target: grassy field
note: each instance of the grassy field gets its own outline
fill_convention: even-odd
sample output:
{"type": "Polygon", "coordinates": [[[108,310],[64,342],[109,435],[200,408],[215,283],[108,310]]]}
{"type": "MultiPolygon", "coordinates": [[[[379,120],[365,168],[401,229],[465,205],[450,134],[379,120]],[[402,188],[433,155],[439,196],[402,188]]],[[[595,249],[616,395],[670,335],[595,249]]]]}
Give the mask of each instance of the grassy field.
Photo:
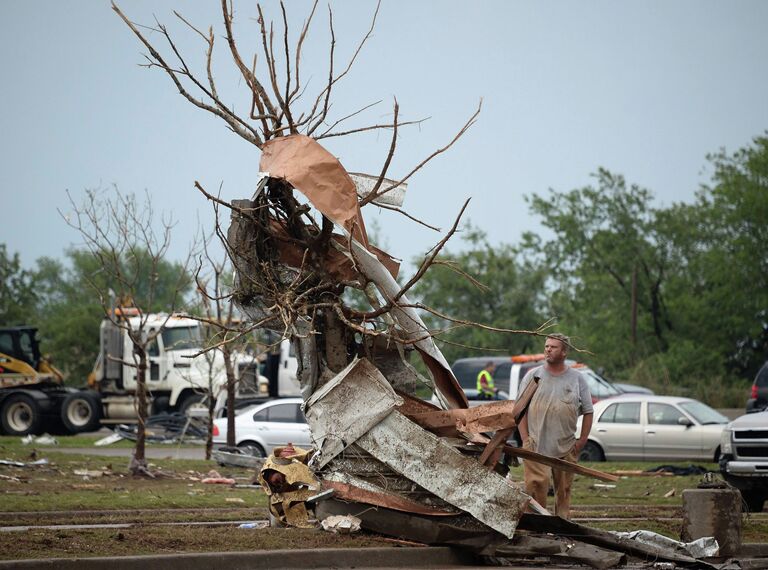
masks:
{"type": "MultiPolygon", "coordinates": [[[[255,472],[244,469],[218,467],[213,461],[164,459],[151,461],[155,479],[137,478],[127,475],[127,459],[68,454],[51,448],[23,446],[18,438],[0,437],[0,459],[27,463],[44,457],[47,464],[21,467],[0,465],[0,493],[3,525],[16,527],[46,525],[97,524],[131,524],[130,528],[84,529],[55,528],[0,532],[0,559],[140,554],[194,551],[229,551],[284,548],[311,548],[319,546],[352,547],[393,545],[389,539],[369,534],[341,537],[312,530],[284,529],[239,530],[233,522],[267,519],[266,496],[260,489],[201,483],[212,469],[242,485],[252,484],[255,472]],[[220,525],[194,523],[228,523],[220,525]]],[[[573,518],[593,527],[609,530],[651,530],[678,539],[681,528],[682,490],[698,486],[702,476],[624,476],[612,486],[587,477],[575,476],[573,518]]],[[[744,516],[744,542],[764,542],[768,533],[768,514],[744,516]]],[[[646,470],[657,463],[588,463],[593,468],[609,472],[620,470],[646,470]]],[[[84,447],[92,445],[94,437],[59,437],[59,447],[84,447]]],[[[510,473],[513,480],[522,481],[522,466],[510,473]]],[[[716,471],[717,465],[701,463],[703,467],[716,471]]]]}

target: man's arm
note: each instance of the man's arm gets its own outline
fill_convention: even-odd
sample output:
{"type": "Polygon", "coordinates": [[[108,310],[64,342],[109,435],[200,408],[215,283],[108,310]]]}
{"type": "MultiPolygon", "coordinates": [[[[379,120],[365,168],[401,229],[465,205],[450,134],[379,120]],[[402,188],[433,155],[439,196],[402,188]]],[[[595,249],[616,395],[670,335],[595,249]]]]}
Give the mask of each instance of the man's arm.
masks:
{"type": "Polygon", "coordinates": [[[576,443],[575,449],[577,454],[577,460],[579,454],[586,444],[588,440],[588,436],[590,432],[593,422],[593,414],[592,412],[585,414],[584,413],[583,417],[581,429],[580,436],[576,443]]]}

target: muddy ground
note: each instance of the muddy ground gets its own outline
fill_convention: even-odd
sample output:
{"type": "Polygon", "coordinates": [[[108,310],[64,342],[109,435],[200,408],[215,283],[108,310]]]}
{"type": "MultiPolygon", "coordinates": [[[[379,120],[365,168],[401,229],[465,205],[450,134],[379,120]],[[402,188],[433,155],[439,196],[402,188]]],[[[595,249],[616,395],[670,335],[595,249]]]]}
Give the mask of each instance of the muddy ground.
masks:
{"type": "MultiPolygon", "coordinates": [[[[111,556],[138,554],[332,547],[418,546],[369,533],[341,536],[317,530],[262,528],[240,529],[240,522],[267,520],[266,497],[260,489],[251,486],[255,474],[247,469],[226,468],[200,460],[153,459],[154,479],[127,476],[125,460],[68,454],[49,449],[30,450],[6,438],[0,438],[0,459],[25,462],[26,466],[0,465],[0,559],[9,560],[50,557],[111,556]],[[212,469],[235,480],[236,486],[201,483],[212,469]],[[41,465],[29,465],[40,458],[48,461],[41,465]],[[97,529],[86,525],[112,525],[97,529]]],[[[682,489],[696,487],[702,476],[656,477],[640,475],[623,477],[612,487],[578,475],[575,482],[573,519],[604,530],[650,530],[679,539],[682,522],[682,489]]],[[[743,516],[744,542],[765,542],[768,535],[768,512],[743,516]]],[[[589,465],[607,472],[646,469],[650,464],[606,463],[589,465]]],[[[522,474],[513,472],[513,479],[522,474]]]]}

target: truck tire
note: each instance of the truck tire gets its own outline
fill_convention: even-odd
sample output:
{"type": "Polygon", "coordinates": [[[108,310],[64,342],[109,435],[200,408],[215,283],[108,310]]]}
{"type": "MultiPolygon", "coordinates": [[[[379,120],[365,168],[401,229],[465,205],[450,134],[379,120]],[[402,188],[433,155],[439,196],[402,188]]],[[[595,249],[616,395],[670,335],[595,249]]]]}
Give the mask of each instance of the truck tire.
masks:
{"type": "Polygon", "coordinates": [[[170,398],[167,396],[158,396],[153,399],[151,409],[151,415],[157,415],[163,413],[169,412],[170,406],[170,398]]]}
{"type": "Polygon", "coordinates": [[[762,490],[745,490],[740,490],[743,500],[747,507],[748,512],[757,513],[762,512],[766,497],[766,493],[762,490]]]}
{"type": "Polygon", "coordinates": [[[102,417],[102,407],[100,397],[95,393],[87,391],[72,392],[64,399],[61,410],[61,420],[67,430],[73,434],[94,431],[100,427],[100,421],[102,417]]]}
{"type": "Polygon", "coordinates": [[[187,415],[188,410],[191,408],[196,407],[204,402],[206,398],[204,394],[190,393],[179,403],[177,403],[177,408],[178,412],[187,415]]]}
{"type": "Polygon", "coordinates": [[[33,396],[25,393],[19,392],[10,395],[4,399],[0,408],[0,424],[5,435],[22,436],[31,434],[36,435],[40,433],[43,422],[42,412],[39,404],[33,396]]]}

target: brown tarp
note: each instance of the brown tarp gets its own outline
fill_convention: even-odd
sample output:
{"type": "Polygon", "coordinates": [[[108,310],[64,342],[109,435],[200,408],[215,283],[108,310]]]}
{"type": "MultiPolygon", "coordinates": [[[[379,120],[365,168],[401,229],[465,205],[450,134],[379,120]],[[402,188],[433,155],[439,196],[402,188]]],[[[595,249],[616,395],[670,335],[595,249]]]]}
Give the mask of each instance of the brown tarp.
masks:
{"type": "Polygon", "coordinates": [[[284,179],[308,198],[313,205],[327,217],[347,230],[368,249],[367,236],[359,205],[355,184],[339,161],[316,141],[304,135],[296,134],[271,140],[263,145],[259,169],[263,172],[268,172],[270,177],[284,179]]]}

